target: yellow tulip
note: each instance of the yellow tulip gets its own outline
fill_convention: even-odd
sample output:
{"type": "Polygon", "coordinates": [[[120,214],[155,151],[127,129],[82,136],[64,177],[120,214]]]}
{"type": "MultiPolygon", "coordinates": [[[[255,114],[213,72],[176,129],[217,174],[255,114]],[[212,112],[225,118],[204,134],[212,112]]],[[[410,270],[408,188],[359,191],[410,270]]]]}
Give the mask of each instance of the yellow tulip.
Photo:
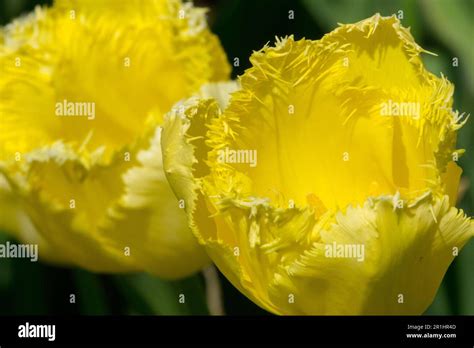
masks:
{"type": "Polygon", "coordinates": [[[252,67],[240,77],[241,88],[232,94],[227,107],[222,108],[213,98],[193,99],[184,103],[182,113],[171,113],[165,118],[162,142],[165,171],[178,198],[185,199],[192,229],[221,271],[244,294],[263,308],[277,314],[357,315],[376,314],[422,314],[430,304],[448,267],[461,248],[474,234],[474,222],[454,207],[461,170],[455,162],[462,151],[455,149],[456,133],[462,124],[462,116],[452,109],[453,86],[446,78],[433,75],[424,68],[420,55],[423,51],[396,17],[375,16],[354,24],[342,25],[319,40],[277,39],[275,47],[265,47],[251,56],[252,67]]]}
{"type": "Polygon", "coordinates": [[[80,266],[90,270],[104,272],[147,271],[163,277],[173,278],[185,276],[205,266],[210,261],[188,227],[182,204],[175,197],[166,179],[162,165],[160,140],[162,116],[174,103],[195,93],[203,83],[229,79],[230,68],[219,42],[206,26],[205,11],[178,0],[70,1],[56,1],[52,8],[36,8],[34,12],[11,23],[0,31],[0,122],[0,211],[0,227],[7,229],[23,242],[39,243],[39,259],[80,266]]]}

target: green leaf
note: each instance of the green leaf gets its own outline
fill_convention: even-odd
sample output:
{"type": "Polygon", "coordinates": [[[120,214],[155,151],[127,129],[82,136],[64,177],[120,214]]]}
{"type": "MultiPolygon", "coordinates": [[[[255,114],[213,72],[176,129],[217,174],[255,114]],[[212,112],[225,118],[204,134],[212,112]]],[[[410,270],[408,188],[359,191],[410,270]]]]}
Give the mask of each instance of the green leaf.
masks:
{"type": "Polygon", "coordinates": [[[99,276],[83,270],[75,270],[74,275],[77,291],[76,298],[76,302],[78,305],[80,313],[84,315],[103,315],[110,314],[108,307],[106,294],[102,283],[99,276]]]}
{"type": "Polygon", "coordinates": [[[40,265],[25,259],[12,259],[13,275],[9,290],[13,314],[18,315],[44,315],[49,313],[49,309],[51,304],[48,298],[44,281],[45,277],[45,269],[40,265]]]}
{"type": "Polygon", "coordinates": [[[459,302],[460,307],[459,312],[460,315],[474,315],[474,278],[473,274],[474,256],[474,242],[472,239],[463,249],[459,254],[456,266],[457,266],[457,273],[459,276],[460,281],[460,285],[458,290],[459,302]]]}
{"type": "Polygon", "coordinates": [[[393,14],[397,14],[400,9],[405,17],[407,11],[412,9],[413,2],[408,2],[399,0],[391,1],[357,0],[357,2],[350,0],[320,0],[316,1],[312,0],[303,0],[303,4],[318,22],[328,29],[333,29],[339,23],[353,23],[372,16],[377,12],[384,16],[389,16],[393,14]]]}
{"type": "Polygon", "coordinates": [[[467,75],[465,82],[471,93],[474,89],[474,50],[472,44],[472,36],[474,32],[474,23],[471,17],[474,10],[474,2],[470,0],[422,0],[421,4],[422,11],[426,18],[426,22],[443,43],[450,48],[459,57],[459,67],[464,70],[467,75]]]}
{"type": "Polygon", "coordinates": [[[207,314],[207,308],[204,289],[202,285],[202,279],[198,276],[189,277],[183,280],[175,281],[168,281],[157,278],[147,274],[142,273],[140,274],[121,276],[116,276],[116,281],[121,292],[129,304],[129,310],[131,314],[158,315],[178,315],[207,314]]]}
{"type": "MultiPolygon", "coordinates": [[[[9,286],[11,286],[12,280],[13,269],[12,268],[12,264],[11,260],[7,259],[0,259],[0,293],[7,291],[9,286]]],[[[4,233],[0,231],[0,244],[4,244],[8,239],[7,235],[4,233]]]]}
{"type": "Polygon", "coordinates": [[[452,314],[452,307],[449,299],[448,294],[446,287],[446,281],[444,280],[439,288],[434,300],[432,304],[424,314],[427,315],[441,315],[452,314]]]}

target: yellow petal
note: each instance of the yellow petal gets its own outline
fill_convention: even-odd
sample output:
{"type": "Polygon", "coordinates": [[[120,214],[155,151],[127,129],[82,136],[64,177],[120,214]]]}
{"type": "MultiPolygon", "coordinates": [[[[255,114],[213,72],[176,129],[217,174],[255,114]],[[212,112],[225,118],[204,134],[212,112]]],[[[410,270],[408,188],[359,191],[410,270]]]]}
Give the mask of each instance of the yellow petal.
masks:
{"type": "Polygon", "coordinates": [[[433,201],[426,199],[413,207],[394,211],[391,199],[381,199],[366,202],[363,207],[348,208],[345,214],[339,212],[336,217],[336,224],[320,232],[321,240],[315,243],[290,265],[282,267],[279,274],[284,281],[280,282],[277,275],[270,288],[270,296],[288,313],[313,314],[368,314],[372,315],[395,314],[419,314],[424,312],[432,302],[445,272],[457,253],[474,234],[474,223],[465,216],[463,212],[449,206],[447,196],[446,199],[433,201]],[[352,258],[336,257],[327,257],[327,249],[334,249],[335,244],[337,248],[349,246],[351,251],[357,253],[357,257],[352,258]],[[290,305],[284,297],[284,293],[294,293],[295,303],[290,305]]]}
{"type": "MultiPolygon", "coordinates": [[[[21,207],[30,219],[41,239],[37,241],[28,238],[29,243],[38,242],[40,260],[67,260],[67,264],[75,264],[94,271],[119,272],[139,269],[124,256],[123,251],[115,250],[107,245],[106,239],[98,233],[97,227],[110,204],[117,200],[123,186],[120,175],[127,163],[120,159],[105,167],[97,164],[87,165],[67,146],[61,143],[56,143],[51,146],[30,152],[14,168],[12,164],[4,174],[14,178],[13,189],[21,207]]],[[[20,228],[19,235],[25,234],[20,228]]]]}
{"type": "Polygon", "coordinates": [[[205,17],[202,10],[187,6],[184,19],[180,18],[180,1],[159,0],[123,2],[107,1],[99,2],[103,11],[92,9],[92,1],[63,1],[53,8],[37,8],[33,14],[12,23],[4,29],[4,44],[1,48],[0,61],[2,68],[2,77],[0,81],[2,128],[0,139],[4,150],[0,159],[11,160],[16,152],[25,153],[60,139],[91,151],[106,144],[104,151],[108,158],[121,147],[134,141],[140,133],[151,109],[156,110],[157,122],[179,100],[196,92],[202,83],[228,78],[229,66],[217,38],[209,32],[205,24],[205,17]],[[86,117],[57,117],[57,106],[65,101],[94,103],[95,113],[93,120],[86,117]],[[120,12],[119,2],[126,7],[126,12],[120,12]],[[72,18],[70,11],[76,11],[72,18]]]}
{"type": "Polygon", "coordinates": [[[209,261],[204,251],[198,244],[189,229],[184,208],[184,201],[179,202],[168,184],[162,165],[161,146],[161,128],[157,128],[148,149],[140,151],[137,156],[139,164],[129,169],[124,175],[125,193],[115,205],[108,212],[108,218],[100,228],[102,235],[118,250],[130,249],[129,257],[144,270],[166,278],[177,278],[187,276],[203,268],[209,261]]]}
{"type": "Polygon", "coordinates": [[[44,240],[37,230],[21,203],[21,198],[15,195],[10,184],[2,174],[0,174],[0,230],[8,233],[23,243],[28,243],[40,245],[43,253],[47,259],[53,262],[66,264],[69,263],[67,257],[51,249],[51,245],[44,240]]]}

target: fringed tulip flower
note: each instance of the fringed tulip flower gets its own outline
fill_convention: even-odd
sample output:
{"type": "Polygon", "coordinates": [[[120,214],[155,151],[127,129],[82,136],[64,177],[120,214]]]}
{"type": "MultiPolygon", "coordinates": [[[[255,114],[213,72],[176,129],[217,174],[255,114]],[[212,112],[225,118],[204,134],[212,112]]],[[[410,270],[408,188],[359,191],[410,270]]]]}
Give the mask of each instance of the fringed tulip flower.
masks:
{"type": "Polygon", "coordinates": [[[453,85],[444,77],[438,77],[426,70],[420,57],[423,50],[396,18],[375,16],[354,24],[342,25],[319,40],[294,40],[292,36],[277,40],[275,47],[265,47],[251,56],[252,67],[240,77],[240,89],[233,93],[226,107],[222,107],[212,98],[193,99],[181,104],[182,112],[170,113],[165,120],[162,141],[165,171],[178,198],[185,199],[192,229],[221,271],[243,294],[268,311],[279,314],[355,315],[376,314],[422,314],[430,304],[450,263],[474,233],[474,222],[454,206],[461,170],[455,162],[463,151],[455,148],[457,130],[463,125],[463,116],[452,110],[453,85]]]}
{"type": "Polygon", "coordinates": [[[162,116],[173,104],[197,91],[203,83],[228,79],[230,69],[218,40],[207,28],[204,10],[176,0],[137,0],[117,1],[57,0],[52,8],[36,8],[34,12],[11,23],[0,31],[0,127],[0,181],[2,210],[0,226],[7,229],[23,242],[39,244],[39,259],[79,266],[90,270],[104,272],[147,271],[163,277],[174,278],[188,275],[207,264],[208,258],[188,228],[183,203],[176,199],[166,179],[162,166],[160,135],[162,116]]]}

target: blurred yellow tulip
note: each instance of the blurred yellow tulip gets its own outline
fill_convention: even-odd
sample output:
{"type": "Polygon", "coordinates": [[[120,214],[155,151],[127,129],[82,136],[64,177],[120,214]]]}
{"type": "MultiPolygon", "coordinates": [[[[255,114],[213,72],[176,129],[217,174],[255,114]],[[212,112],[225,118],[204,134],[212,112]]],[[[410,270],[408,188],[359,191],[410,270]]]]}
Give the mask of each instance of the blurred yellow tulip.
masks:
{"type": "Polygon", "coordinates": [[[162,277],[173,278],[189,275],[210,262],[188,227],[183,205],[175,197],[166,179],[162,166],[160,139],[162,116],[176,102],[195,93],[203,83],[229,79],[230,68],[218,39],[206,27],[205,10],[177,0],[138,0],[116,1],[59,0],[50,8],[36,8],[34,12],[2,28],[0,34],[0,128],[0,210],[0,228],[6,228],[22,242],[39,243],[39,259],[80,266],[89,270],[105,272],[146,271],[162,277]]]}

